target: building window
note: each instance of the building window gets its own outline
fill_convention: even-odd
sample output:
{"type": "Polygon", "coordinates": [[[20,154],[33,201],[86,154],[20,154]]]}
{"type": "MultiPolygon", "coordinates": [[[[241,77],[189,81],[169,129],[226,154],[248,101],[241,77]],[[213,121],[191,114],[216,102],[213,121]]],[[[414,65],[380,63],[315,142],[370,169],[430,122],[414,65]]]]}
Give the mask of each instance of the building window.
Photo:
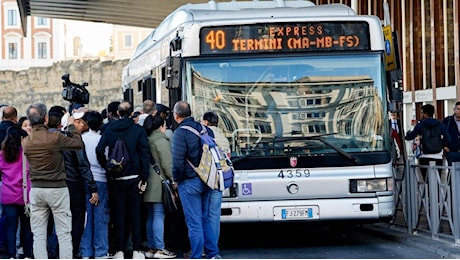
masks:
{"type": "Polygon", "coordinates": [[[17,11],[15,10],[8,10],[8,26],[17,26],[17,11]]]}
{"type": "Polygon", "coordinates": [[[8,47],[9,59],[16,59],[18,58],[17,53],[18,52],[17,49],[17,43],[8,43],[8,47]]]}
{"type": "Polygon", "coordinates": [[[38,42],[38,59],[46,59],[47,57],[47,43],[45,42],[38,42]]]}
{"type": "Polygon", "coordinates": [[[129,48],[133,47],[132,36],[131,34],[128,34],[124,35],[124,46],[125,48],[129,48]]]}
{"type": "Polygon", "coordinates": [[[37,20],[37,25],[40,26],[46,26],[47,24],[47,19],[42,17],[38,17],[37,20]]]}

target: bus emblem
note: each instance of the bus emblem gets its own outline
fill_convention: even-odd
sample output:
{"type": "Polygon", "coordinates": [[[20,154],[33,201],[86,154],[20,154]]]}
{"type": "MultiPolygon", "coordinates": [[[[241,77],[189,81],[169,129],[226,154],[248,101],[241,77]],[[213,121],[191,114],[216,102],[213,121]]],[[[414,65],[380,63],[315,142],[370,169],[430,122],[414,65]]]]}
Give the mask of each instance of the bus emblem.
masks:
{"type": "Polygon", "coordinates": [[[290,157],[290,166],[292,167],[296,167],[297,163],[297,157],[290,157]]]}

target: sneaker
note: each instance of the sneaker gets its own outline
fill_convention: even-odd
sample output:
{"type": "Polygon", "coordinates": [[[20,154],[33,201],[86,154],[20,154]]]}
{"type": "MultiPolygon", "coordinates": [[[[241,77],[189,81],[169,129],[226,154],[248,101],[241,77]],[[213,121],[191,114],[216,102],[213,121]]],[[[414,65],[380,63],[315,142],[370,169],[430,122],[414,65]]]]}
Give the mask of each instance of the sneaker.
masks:
{"type": "Polygon", "coordinates": [[[95,257],[95,259],[112,259],[112,256],[107,253],[105,256],[95,257]]]}
{"type": "Polygon", "coordinates": [[[222,256],[218,254],[219,255],[216,255],[210,258],[211,259],[222,259],[222,256]]]}
{"type": "Polygon", "coordinates": [[[113,257],[113,259],[124,259],[124,255],[123,251],[118,251],[113,257]]]}
{"type": "Polygon", "coordinates": [[[156,251],[153,257],[153,258],[164,259],[168,259],[175,258],[176,256],[175,254],[171,252],[166,249],[160,250],[160,249],[156,251]]]}
{"type": "MultiPolygon", "coordinates": [[[[189,259],[192,254],[192,252],[190,249],[189,251],[183,254],[183,258],[188,259],[189,259]]],[[[204,250],[201,255],[202,258],[206,258],[207,256],[206,252],[204,250]]]]}
{"type": "Polygon", "coordinates": [[[145,259],[145,255],[140,251],[133,251],[133,257],[131,258],[136,259],[145,259]]]}
{"type": "Polygon", "coordinates": [[[145,257],[150,259],[153,258],[154,258],[154,253],[155,255],[156,250],[152,249],[148,249],[148,250],[144,252],[145,257]]]}

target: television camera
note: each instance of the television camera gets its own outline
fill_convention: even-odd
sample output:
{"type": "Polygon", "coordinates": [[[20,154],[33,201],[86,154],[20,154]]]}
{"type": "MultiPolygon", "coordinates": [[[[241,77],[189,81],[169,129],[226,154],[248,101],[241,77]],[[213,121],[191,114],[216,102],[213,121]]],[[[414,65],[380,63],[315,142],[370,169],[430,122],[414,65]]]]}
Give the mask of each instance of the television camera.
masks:
{"type": "Polygon", "coordinates": [[[86,88],[88,85],[87,81],[82,84],[77,84],[70,81],[70,77],[69,74],[65,74],[60,78],[64,81],[63,84],[63,88],[62,95],[63,99],[68,101],[71,103],[69,111],[70,113],[72,108],[77,108],[89,103],[89,99],[90,95],[89,91],[86,88]]]}

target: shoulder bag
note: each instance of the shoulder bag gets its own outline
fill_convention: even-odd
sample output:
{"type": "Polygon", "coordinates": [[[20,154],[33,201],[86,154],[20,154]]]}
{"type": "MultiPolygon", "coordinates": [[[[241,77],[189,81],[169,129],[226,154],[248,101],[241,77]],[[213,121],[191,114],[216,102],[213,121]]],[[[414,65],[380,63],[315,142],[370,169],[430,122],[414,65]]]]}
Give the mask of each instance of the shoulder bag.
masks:
{"type": "MultiPolygon", "coordinates": [[[[174,189],[174,185],[168,180],[165,180],[162,176],[157,164],[156,163],[152,165],[153,170],[158,174],[161,180],[162,193],[162,197],[163,205],[165,213],[168,213],[173,212],[178,210],[180,206],[180,202],[178,192],[174,189]]],[[[151,160],[153,159],[152,157],[151,160]]]]}
{"type": "Polygon", "coordinates": [[[24,212],[27,217],[30,217],[30,205],[28,201],[28,195],[27,197],[28,192],[27,179],[27,164],[26,166],[27,160],[23,150],[22,153],[22,173],[23,177],[22,182],[23,193],[24,207],[24,212]]]}

